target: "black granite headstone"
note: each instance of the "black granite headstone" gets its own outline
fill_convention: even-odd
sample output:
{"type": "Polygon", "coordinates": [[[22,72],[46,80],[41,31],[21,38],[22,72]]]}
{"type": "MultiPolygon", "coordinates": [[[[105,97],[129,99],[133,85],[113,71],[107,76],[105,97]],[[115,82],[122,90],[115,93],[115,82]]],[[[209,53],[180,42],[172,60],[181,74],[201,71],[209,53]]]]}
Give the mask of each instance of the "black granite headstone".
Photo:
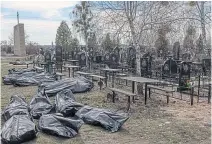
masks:
{"type": "Polygon", "coordinates": [[[175,61],[171,58],[169,58],[169,59],[165,61],[162,67],[162,78],[169,77],[171,77],[175,74],[177,74],[178,70],[177,62],[175,61]]]}
{"type": "Polygon", "coordinates": [[[173,48],[173,56],[174,60],[179,60],[180,50],[180,43],[179,42],[175,42],[173,48]]]}
{"type": "Polygon", "coordinates": [[[190,85],[190,78],[191,66],[191,62],[181,62],[180,67],[179,82],[178,91],[189,90],[191,88],[190,85]]]}
{"type": "Polygon", "coordinates": [[[205,76],[210,76],[211,74],[211,59],[209,58],[204,58],[206,59],[202,59],[202,66],[203,72],[205,76]]]}
{"type": "Polygon", "coordinates": [[[78,53],[78,57],[77,55],[79,62],[79,66],[84,67],[82,66],[86,66],[86,56],[85,52],[82,52],[78,53]]]}

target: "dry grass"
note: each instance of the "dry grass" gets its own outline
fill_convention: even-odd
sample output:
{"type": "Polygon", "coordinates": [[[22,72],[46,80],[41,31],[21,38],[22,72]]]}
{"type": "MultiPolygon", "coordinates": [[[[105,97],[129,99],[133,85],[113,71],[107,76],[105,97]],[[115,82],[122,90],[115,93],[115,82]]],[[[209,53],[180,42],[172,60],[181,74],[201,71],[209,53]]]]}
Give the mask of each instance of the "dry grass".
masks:
{"type": "MultiPolygon", "coordinates": [[[[68,144],[72,143],[73,144],[113,144],[111,143],[120,144],[166,144],[178,143],[203,144],[209,144],[211,140],[210,135],[211,137],[210,127],[204,125],[205,122],[209,123],[211,119],[210,105],[205,102],[203,103],[194,103],[194,106],[190,106],[188,102],[172,99],[170,99],[170,104],[167,106],[165,97],[153,94],[151,99],[148,99],[148,103],[145,107],[143,97],[141,97],[133,104],[129,113],[130,118],[123,126],[121,130],[115,133],[111,133],[99,127],[91,126],[86,124],[82,126],[77,137],[70,139],[64,139],[49,135],[39,132],[37,138],[34,140],[27,143],[52,144],[56,144],[61,143],[68,144]]],[[[126,98],[122,97],[115,103],[116,104],[106,101],[106,95],[108,91],[105,89],[100,92],[97,86],[91,91],[87,93],[81,94],[75,94],[77,101],[91,106],[107,108],[122,111],[126,108],[126,98]]],[[[5,107],[9,101],[10,97],[13,93],[19,92],[23,93],[29,103],[31,98],[36,92],[37,88],[36,86],[26,87],[16,87],[4,85],[1,82],[1,110],[5,107]]],[[[7,74],[7,70],[14,67],[13,65],[9,65],[7,60],[2,60],[1,68],[2,72],[1,75],[3,76],[7,74]]],[[[52,103],[54,98],[51,97],[52,103]]],[[[19,68],[22,66],[16,66],[19,68]]]]}

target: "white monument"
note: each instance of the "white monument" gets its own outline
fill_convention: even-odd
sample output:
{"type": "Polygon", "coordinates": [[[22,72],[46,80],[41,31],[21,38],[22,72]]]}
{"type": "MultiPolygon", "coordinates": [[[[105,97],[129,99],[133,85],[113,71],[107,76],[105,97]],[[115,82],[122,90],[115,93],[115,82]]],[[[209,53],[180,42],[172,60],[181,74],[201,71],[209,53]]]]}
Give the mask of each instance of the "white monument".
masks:
{"type": "Polygon", "coordinates": [[[15,27],[14,25],[14,54],[18,56],[26,56],[26,52],[25,41],[24,24],[20,23],[19,22],[19,16],[17,12],[17,14],[18,23],[15,27]]]}
{"type": "Polygon", "coordinates": [[[24,28],[24,24],[16,24],[18,25],[14,26],[14,54],[18,56],[26,56],[25,40],[24,28]]]}

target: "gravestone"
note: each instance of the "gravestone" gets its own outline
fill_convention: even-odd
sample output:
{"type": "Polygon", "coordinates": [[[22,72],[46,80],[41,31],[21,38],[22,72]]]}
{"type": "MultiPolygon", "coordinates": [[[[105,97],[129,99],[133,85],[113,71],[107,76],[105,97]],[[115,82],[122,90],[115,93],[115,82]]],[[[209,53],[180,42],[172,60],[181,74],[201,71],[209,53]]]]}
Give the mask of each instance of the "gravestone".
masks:
{"type": "Polygon", "coordinates": [[[190,76],[191,66],[191,62],[181,62],[180,68],[179,79],[179,83],[178,83],[179,85],[177,90],[180,91],[189,90],[190,88],[190,76]]]}
{"type": "Polygon", "coordinates": [[[62,62],[62,46],[56,46],[56,61],[58,62],[62,62]]]}
{"type": "Polygon", "coordinates": [[[148,74],[148,68],[149,64],[148,59],[147,57],[144,57],[140,59],[140,62],[141,66],[140,67],[141,71],[141,75],[142,77],[146,77],[148,74]]]}
{"type": "Polygon", "coordinates": [[[96,55],[98,56],[94,57],[94,61],[99,64],[102,63],[103,63],[104,59],[104,57],[100,55],[96,55]]]}
{"type": "Polygon", "coordinates": [[[202,59],[202,67],[204,76],[211,76],[211,59],[209,58],[204,58],[206,59],[202,59]]]}
{"type": "Polygon", "coordinates": [[[120,62],[123,63],[127,61],[127,52],[123,50],[122,51],[120,55],[120,62]]]}
{"type": "Polygon", "coordinates": [[[146,52],[140,60],[141,76],[150,77],[151,77],[152,73],[152,61],[153,57],[152,59],[152,53],[148,52],[147,53],[146,52]]]}
{"type": "Polygon", "coordinates": [[[189,53],[186,53],[182,54],[182,61],[184,61],[189,62],[191,59],[191,54],[189,53]]]}
{"type": "Polygon", "coordinates": [[[76,61],[77,57],[77,51],[73,51],[73,59],[75,59],[76,61]]]}
{"type": "Polygon", "coordinates": [[[136,68],[136,51],[135,47],[129,47],[128,50],[128,60],[127,61],[130,68],[136,68]]]}
{"type": "Polygon", "coordinates": [[[117,54],[113,53],[110,54],[109,63],[109,67],[112,68],[116,69],[118,67],[119,63],[119,56],[117,54]]]}
{"type": "Polygon", "coordinates": [[[91,48],[89,48],[88,58],[90,62],[93,62],[93,59],[92,61],[94,54],[92,46],[91,48]]]}
{"type": "Polygon", "coordinates": [[[117,47],[114,48],[114,53],[117,55],[121,54],[120,53],[120,49],[117,47]]]}
{"type": "Polygon", "coordinates": [[[77,54],[77,58],[79,61],[79,66],[82,67],[86,66],[86,56],[85,52],[80,52],[77,54]]]}
{"type": "Polygon", "coordinates": [[[177,62],[175,61],[171,58],[169,58],[169,59],[165,61],[162,67],[162,78],[169,77],[175,77],[176,75],[174,74],[177,74],[178,70],[177,62]]]}
{"type": "Polygon", "coordinates": [[[104,63],[108,65],[110,64],[110,53],[106,53],[104,57],[104,63]]]}
{"type": "Polygon", "coordinates": [[[56,48],[55,52],[56,58],[56,65],[57,69],[60,68],[62,73],[63,58],[62,55],[62,46],[57,45],[56,48]]]}
{"type": "Polygon", "coordinates": [[[45,68],[46,72],[51,73],[53,73],[53,63],[51,59],[51,53],[48,49],[45,53],[44,57],[45,59],[45,68]]]}
{"type": "Polygon", "coordinates": [[[120,59],[120,48],[116,47],[115,47],[113,53],[118,56],[118,63],[120,59]]]}
{"type": "Polygon", "coordinates": [[[175,42],[173,48],[173,59],[175,60],[179,60],[180,52],[180,43],[179,42],[175,42]]]}

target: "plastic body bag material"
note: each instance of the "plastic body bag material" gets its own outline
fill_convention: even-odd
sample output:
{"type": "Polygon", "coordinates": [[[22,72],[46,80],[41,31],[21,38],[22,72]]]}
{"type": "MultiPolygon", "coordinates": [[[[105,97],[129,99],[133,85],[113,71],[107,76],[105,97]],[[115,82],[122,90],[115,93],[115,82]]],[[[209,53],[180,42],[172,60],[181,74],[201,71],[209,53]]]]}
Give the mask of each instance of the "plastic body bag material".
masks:
{"type": "Polygon", "coordinates": [[[14,69],[9,69],[8,72],[8,74],[21,74],[27,72],[35,72],[36,71],[33,67],[32,69],[30,68],[17,69],[13,68],[14,69]]]}
{"type": "Polygon", "coordinates": [[[44,97],[41,93],[37,93],[31,100],[29,106],[30,113],[33,118],[37,119],[44,114],[49,114],[54,108],[54,107],[51,103],[48,97],[44,95],[44,97]]]}
{"type": "Polygon", "coordinates": [[[78,133],[78,131],[82,125],[83,123],[83,121],[81,120],[75,120],[67,118],[65,118],[62,116],[57,115],[53,114],[48,114],[40,117],[38,125],[41,130],[46,133],[58,136],[69,138],[75,137],[78,133]]]}
{"type": "Polygon", "coordinates": [[[79,110],[76,114],[76,116],[80,118],[87,124],[89,124],[93,125],[100,126],[112,132],[114,132],[118,131],[123,124],[127,121],[129,117],[124,113],[118,113],[112,112],[108,110],[105,109],[93,108],[89,106],[85,106],[79,110]]]}
{"type": "Polygon", "coordinates": [[[3,80],[3,83],[6,85],[10,85],[14,84],[16,80],[22,77],[31,77],[37,74],[38,73],[34,72],[30,71],[31,72],[18,73],[14,73],[7,75],[6,74],[3,78],[2,76],[3,80]]]}
{"type": "Polygon", "coordinates": [[[35,125],[30,119],[27,115],[15,115],[10,118],[10,119],[6,121],[2,128],[1,135],[1,140],[3,143],[16,144],[17,144],[31,140],[35,138],[37,133],[37,130],[35,125]]]}
{"type": "Polygon", "coordinates": [[[52,82],[56,81],[56,79],[55,75],[53,75],[45,73],[39,73],[41,74],[36,73],[35,75],[31,76],[22,76],[12,81],[13,85],[18,86],[27,86],[38,85],[43,82],[52,82]]]}
{"type": "Polygon", "coordinates": [[[78,110],[82,107],[83,107],[83,105],[79,103],[76,102],[73,94],[71,90],[64,90],[62,91],[58,93],[57,93],[55,101],[56,108],[56,112],[61,113],[65,116],[69,116],[73,117],[78,110]]]}
{"type": "Polygon", "coordinates": [[[68,89],[72,91],[72,93],[80,93],[89,91],[93,88],[94,84],[89,80],[83,77],[76,77],[74,78],[68,78],[53,82],[54,83],[42,83],[39,87],[40,91],[43,91],[44,94],[44,90],[47,95],[48,96],[56,96],[57,93],[65,89],[68,89]]]}
{"type": "Polygon", "coordinates": [[[2,117],[3,116],[5,120],[7,120],[13,116],[16,115],[26,115],[30,116],[28,109],[28,105],[23,97],[24,96],[17,95],[13,95],[12,97],[11,95],[10,102],[5,108],[2,113],[2,117]]]}
{"type": "Polygon", "coordinates": [[[9,62],[9,64],[18,65],[24,65],[28,64],[24,61],[19,61],[17,60],[13,62],[9,62]]]}

